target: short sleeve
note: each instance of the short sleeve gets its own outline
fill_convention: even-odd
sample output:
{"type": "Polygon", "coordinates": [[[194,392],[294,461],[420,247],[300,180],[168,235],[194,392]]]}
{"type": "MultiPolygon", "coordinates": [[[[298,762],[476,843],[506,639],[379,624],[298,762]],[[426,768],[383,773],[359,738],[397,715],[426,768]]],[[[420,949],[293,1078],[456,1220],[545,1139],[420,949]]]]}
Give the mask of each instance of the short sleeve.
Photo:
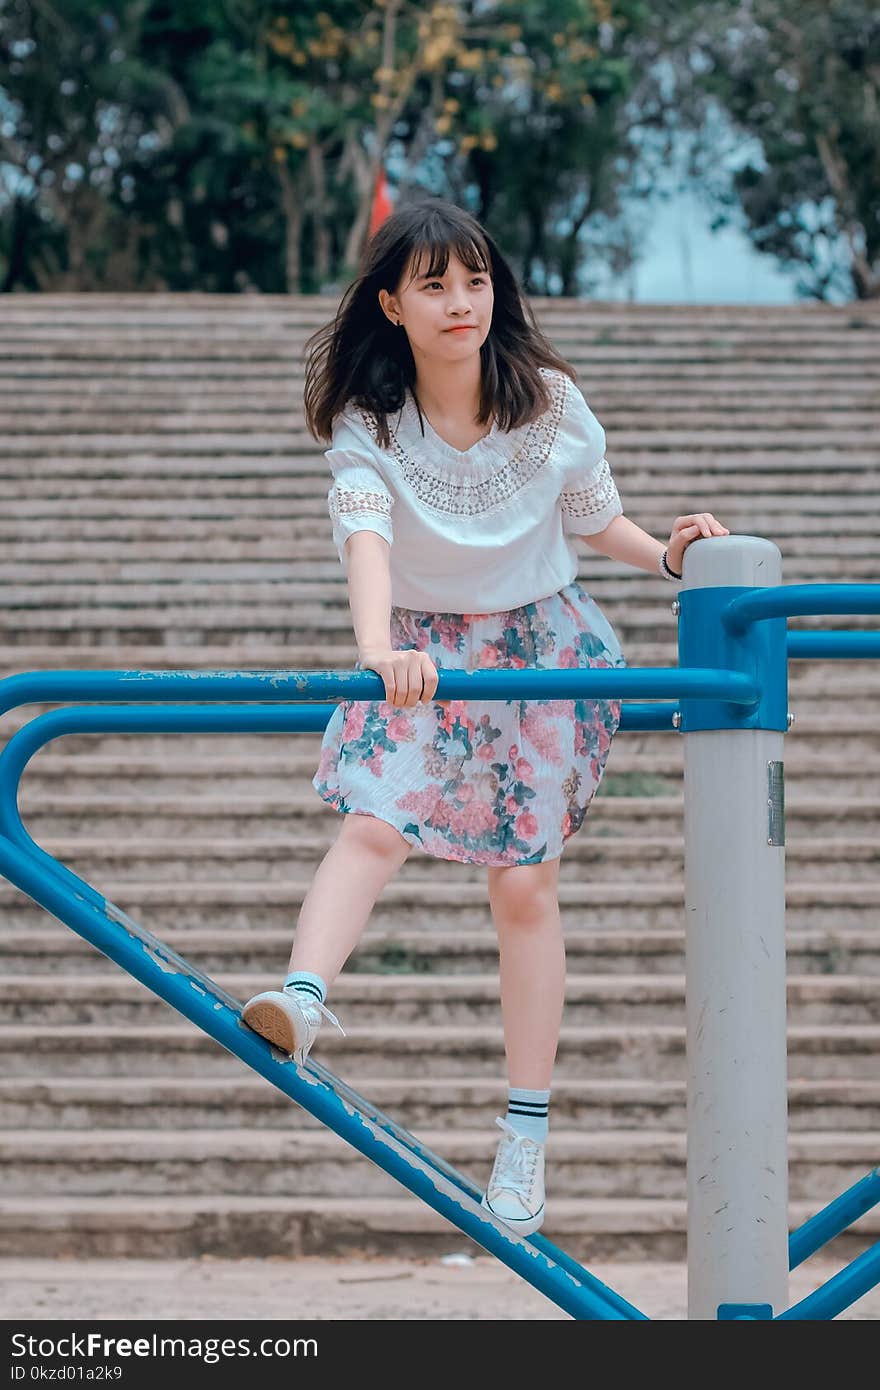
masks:
{"type": "Polygon", "coordinates": [[[560,437],[558,447],[563,468],[563,485],[560,496],[564,530],[569,534],[588,535],[600,532],[618,515],[622,514],[623,508],[605,453],[606,438],[604,429],[591,410],[579,388],[567,377],[565,406],[559,429],[560,437]]]}
{"type": "Polygon", "coordinates": [[[342,565],[346,567],[345,544],[349,536],[360,530],[370,530],[380,535],[391,545],[393,541],[392,518],[393,496],[383,480],[370,446],[369,437],[355,427],[344,411],[334,424],[331,448],[324,452],[335,480],[327,495],[333,537],[342,565]]]}

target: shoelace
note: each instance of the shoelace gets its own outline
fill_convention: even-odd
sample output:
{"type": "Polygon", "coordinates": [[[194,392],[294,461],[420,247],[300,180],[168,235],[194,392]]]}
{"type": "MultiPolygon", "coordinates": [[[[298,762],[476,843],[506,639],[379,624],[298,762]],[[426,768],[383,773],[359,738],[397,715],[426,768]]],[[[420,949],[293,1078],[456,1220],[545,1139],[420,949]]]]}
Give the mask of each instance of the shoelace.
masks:
{"type": "Polygon", "coordinates": [[[284,992],[296,998],[303,1008],[314,1008],[318,1010],[340,1031],[343,1036],[346,1036],[345,1031],[340,1024],[338,1019],[327,1007],[324,1003],[313,997],[309,997],[307,1000],[303,998],[303,992],[292,990],[284,992]]]}
{"type": "Polygon", "coordinates": [[[498,1151],[490,1184],[494,1188],[506,1188],[520,1194],[529,1194],[535,1174],[537,1157],[540,1147],[536,1141],[520,1134],[499,1116],[495,1122],[505,1133],[505,1142],[498,1151]]]}

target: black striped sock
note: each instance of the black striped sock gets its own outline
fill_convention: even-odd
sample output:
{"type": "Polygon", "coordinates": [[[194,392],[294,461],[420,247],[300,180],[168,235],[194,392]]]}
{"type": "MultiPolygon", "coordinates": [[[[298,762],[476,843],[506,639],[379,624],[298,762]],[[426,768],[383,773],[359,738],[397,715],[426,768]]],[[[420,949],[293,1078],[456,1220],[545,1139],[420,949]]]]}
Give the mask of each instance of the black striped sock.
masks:
{"type": "Polygon", "coordinates": [[[326,997],[327,989],[325,982],[321,977],[310,972],[298,971],[289,974],[284,983],[284,990],[289,992],[294,990],[319,1002],[323,1002],[326,997]]]}
{"type": "Polygon", "coordinates": [[[550,1090],[531,1090],[519,1088],[509,1088],[506,1122],[518,1133],[543,1143],[547,1137],[549,1125],[549,1106],[550,1090]]]}

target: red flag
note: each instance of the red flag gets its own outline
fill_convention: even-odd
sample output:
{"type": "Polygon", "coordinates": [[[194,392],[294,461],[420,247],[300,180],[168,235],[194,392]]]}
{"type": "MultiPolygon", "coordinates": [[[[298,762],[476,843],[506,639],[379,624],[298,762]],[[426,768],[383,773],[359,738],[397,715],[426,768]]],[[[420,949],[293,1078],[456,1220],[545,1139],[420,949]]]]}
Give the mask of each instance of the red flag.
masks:
{"type": "Polygon", "coordinates": [[[393,203],[390,197],[388,185],[384,169],[380,169],[376,181],[369,227],[368,238],[372,236],[378,228],[390,215],[393,210],[393,203]]]}

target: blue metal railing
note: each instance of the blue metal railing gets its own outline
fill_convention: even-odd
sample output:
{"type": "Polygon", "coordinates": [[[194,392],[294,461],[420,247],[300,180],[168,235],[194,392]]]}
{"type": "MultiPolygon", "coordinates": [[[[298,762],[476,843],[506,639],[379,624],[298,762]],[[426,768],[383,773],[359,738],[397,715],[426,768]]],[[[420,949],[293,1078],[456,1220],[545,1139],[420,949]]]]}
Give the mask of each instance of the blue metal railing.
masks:
{"type": "MultiPolygon", "coordinates": [[[[37,715],[9,740],[0,757],[0,873],[401,1183],[577,1319],[643,1320],[646,1316],[541,1235],[520,1238],[479,1205],[481,1190],[345,1083],[311,1060],[302,1068],[242,1023],[238,1002],[33,841],[17,812],[20,779],[31,757],[50,740],[74,732],[298,732],[323,730],[333,711],[315,702],[384,698],[384,684],[375,672],[301,671],[28,671],[0,680],[0,715],[25,704],[96,700],[102,707],[76,706],[37,715]],[[108,703],[118,700],[157,702],[138,706],[108,703]],[[206,700],[262,703],[197,704],[206,700]]],[[[712,700],[751,709],[761,697],[760,683],[743,670],[690,667],[652,669],[610,668],[516,671],[440,672],[435,699],[575,699],[712,700]]],[[[720,612],[730,632],[742,634],[762,618],[803,613],[880,613],[880,585],[805,585],[753,590],[731,600],[720,612]]],[[[874,1171],[790,1236],[790,1261],[792,1268],[880,1201],[880,1176],[874,1171]]],[[[880,1242],[807,1298],[776,1319],[831,1318],[880,1281],[880,1242]]],[[[880,632],[787,633],[787,657],[880,657],[880,632]]],[[[622,704],[620,729],[674,729],[678,704],[622,704]]]]}

